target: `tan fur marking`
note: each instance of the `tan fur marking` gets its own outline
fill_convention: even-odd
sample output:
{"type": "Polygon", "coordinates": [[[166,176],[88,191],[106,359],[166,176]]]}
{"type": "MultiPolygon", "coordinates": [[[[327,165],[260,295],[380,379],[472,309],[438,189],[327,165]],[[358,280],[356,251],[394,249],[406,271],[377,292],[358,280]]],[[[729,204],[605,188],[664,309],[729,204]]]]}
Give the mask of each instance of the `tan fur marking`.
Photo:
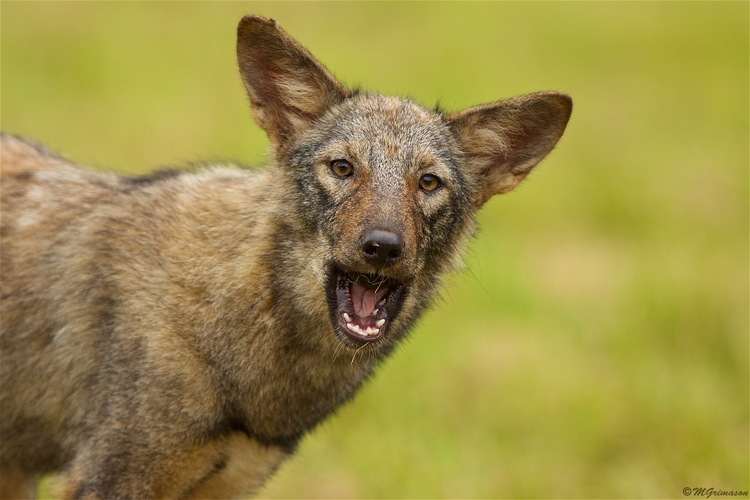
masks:
{"type": "Polygon", "coordinates": [[[265,481],[278,467],[287,455],[280,448],[263,446],[243,434],[234,434],[229,437],[222,454],[223,469],[212,475],[195,487],[185,498],[198,500],[203,499],[215,499],[238,498],[253,494],[263,485],[265,481]]]}
{"type": "Polygon", "coordinates": [[[0,500],[10,500],[31,499],[35,498],[36,485],[35,476],[18,470],[10,469],[0,469],[0,500]]]}

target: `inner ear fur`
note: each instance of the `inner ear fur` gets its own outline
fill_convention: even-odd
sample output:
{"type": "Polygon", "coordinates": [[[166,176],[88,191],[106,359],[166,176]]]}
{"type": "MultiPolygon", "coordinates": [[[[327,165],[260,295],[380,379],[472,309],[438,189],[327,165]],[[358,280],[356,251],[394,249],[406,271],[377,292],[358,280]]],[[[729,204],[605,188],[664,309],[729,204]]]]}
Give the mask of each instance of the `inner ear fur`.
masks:
{"type": "Polygon", "coordinates": [[[303,47],[290,36],[272,19],[251,15],[243,18],[239,23],[237,38],[237,54],[241,78],[248,93],[255,121],[265,130],[272,144],[278,146],[307,127],[331,106],[340,102],[349,96],[349,92],[334,78],[332,74],[303,47]]]}
{"type": "Polygon", "coordinates": [[[447,117],[448,124],[458,139],[465,155],[467,172],[476,182],[479,191],[474,194],[474,202],[478,208],[494,195],[509,192],[552,150],[564,132],[572,110],[572,99],[567,94],[556,92],[539,92],[484,105],[473,107],[447,117]]]}

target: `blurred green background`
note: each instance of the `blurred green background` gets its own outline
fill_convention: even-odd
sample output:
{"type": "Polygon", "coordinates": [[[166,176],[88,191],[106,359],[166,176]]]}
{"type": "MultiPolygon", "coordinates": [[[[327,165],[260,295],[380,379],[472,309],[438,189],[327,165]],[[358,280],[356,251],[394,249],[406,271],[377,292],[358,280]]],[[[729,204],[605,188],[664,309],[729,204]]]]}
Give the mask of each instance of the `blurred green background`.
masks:
{"type": "Polygon", "coordinates": [[[1,2],[1,126],[4,131],[36,139],[73,160],[101,168],[133,173],[200,159],[235,160],[259,166],[267,159],[265,135],[253,124],[234,61],[235,27],[242,14],[257,13],[274,18],[347,84],[411,98],[430,107],[437,102],[451,110],[538,90],[555,89],[571,93],[575,104],[571,122],[557,149],[517,191],[490,201],[480,213],[481,230],[466,258],[467,270],[450,278],[441,302],[425,316],[407,343],[385,364],[357,398],[304,439],[298,454],[262,490],[263,497],[578,497],[681,498],[684,486],[748,491],[748,132],[748,2],[526,3],[17,3],[1,2]]]}

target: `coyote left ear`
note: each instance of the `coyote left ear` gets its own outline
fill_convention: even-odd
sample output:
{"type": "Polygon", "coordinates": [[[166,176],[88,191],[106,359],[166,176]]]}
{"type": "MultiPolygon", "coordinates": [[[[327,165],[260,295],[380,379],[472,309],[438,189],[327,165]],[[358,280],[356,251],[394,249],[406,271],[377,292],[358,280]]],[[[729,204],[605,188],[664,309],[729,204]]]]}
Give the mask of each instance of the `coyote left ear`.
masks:
{"type": "Polygon", "coordinates": [[[350,94],[324,66],[320,63],[303,47],[279,27],[275,20],[252,15],[243,18],[238,26],[237,53],[241,77],[248,93],[255,121],[265,130],[274,146],[278,146],[307,127],[330,107],[346,98],[350,94]]]}
{"type": "Polygon", "coordinates": [[[466,167],[477,184],[478,192],[474,193],[474,206],[479,208],[494,195],[511,191],[554,147],[564,131],[572,110],[572,100],[567,94],[555,92],[539,92],[490,104],[473,107],[446,118],[466,156],[466,167]]]}

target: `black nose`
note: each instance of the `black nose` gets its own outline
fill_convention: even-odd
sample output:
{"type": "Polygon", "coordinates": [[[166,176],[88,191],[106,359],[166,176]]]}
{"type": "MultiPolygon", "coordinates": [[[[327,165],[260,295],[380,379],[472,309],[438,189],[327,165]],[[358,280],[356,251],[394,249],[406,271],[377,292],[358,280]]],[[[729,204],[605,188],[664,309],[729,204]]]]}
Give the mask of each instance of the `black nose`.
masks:
{"type": "Polygon", "coordinates": [[[379,230],[373,230],[363,236],[360,242],[360,247],[365,260],[369,263],[379,268],[385,267],[396,263],[400,259],[403,252],[404,244],[400,236],[391,232],[379,230]]]}

